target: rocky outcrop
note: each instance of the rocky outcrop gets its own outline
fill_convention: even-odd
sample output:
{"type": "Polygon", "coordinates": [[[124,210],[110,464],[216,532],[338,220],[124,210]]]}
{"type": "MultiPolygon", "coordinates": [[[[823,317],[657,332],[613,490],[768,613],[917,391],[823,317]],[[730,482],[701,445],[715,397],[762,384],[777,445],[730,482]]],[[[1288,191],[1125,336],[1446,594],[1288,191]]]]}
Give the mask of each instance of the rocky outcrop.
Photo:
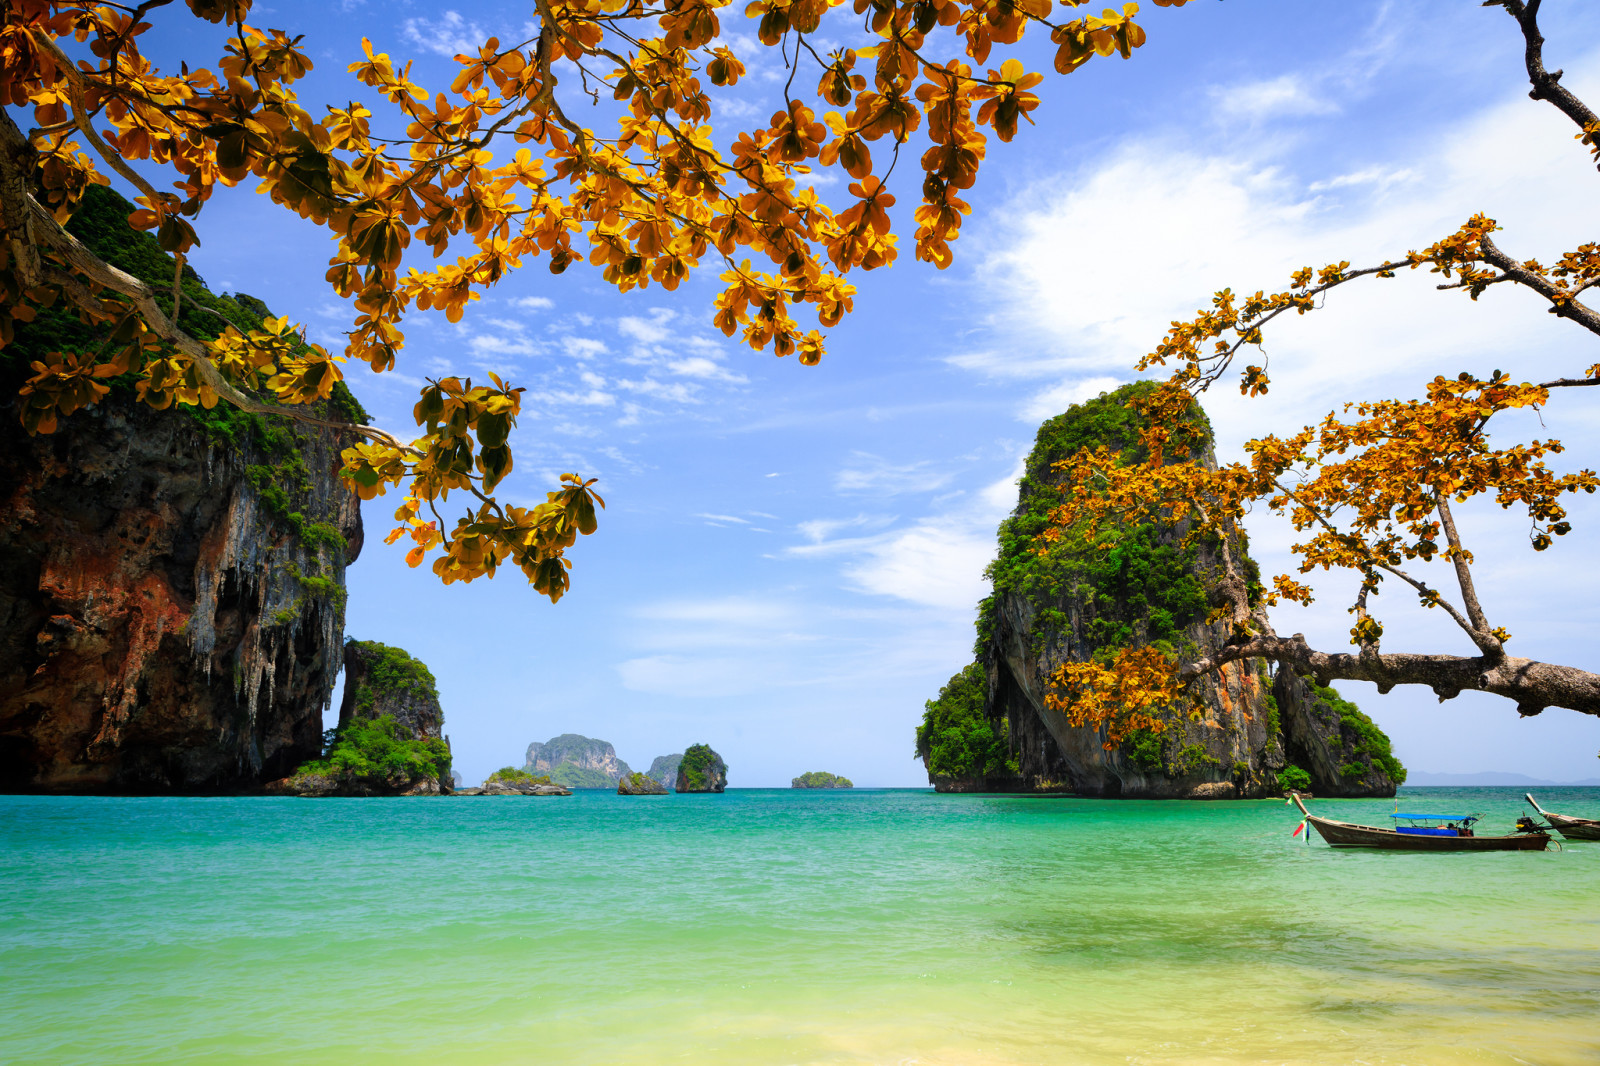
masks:
{"type": "Polygon", "coordinates": [[[488,780],[482,787],[458,789],[452,794],[462,796],[490,795],[509,796],[572,796],[571,790],[556,784],[537,784],[525,782],[488,780]]]}
{"type": "Polygon", "coordinates": [[[631,772],[627,764],[618,758],[612,743],[575,734],[563,734],[543,743],[535,742],[528,746],[523,769],[531,773],[548,774],[556,783],[575,788],[613,788],[622,777],[631,772]]]}
{"type": "Polygon", "coordinates": [[[676,781],[679,766],[684,754],[680,752],[675,754],[659,756],[653,760],[647,773],[652,778],[657,781],[665,788],[672,788],[676,781]]]}
{"type": "Polygon", "coordinates": [[[415,777],[407,775],[396,775],[385,777],[353,777],[324,773],[305,773],[270,782],[261,789],[265,794],[311,798],[355,797],[364,798],[407,796],[434,796],[451,793],[450,788],[442,788],[439,779],[431,776],[415,777]]]}
{"type": "Polygon", "coordinates": [[[1286,761],[1310,773],[1313,794],[1323,797],[1393,797],[1407,773],[1391,752],[1388,738],[1351,702],[1344,700],[1332,687],[1324,688],[1287,670],[1278,670],[1273,687],[1273,696],[1282,726],[1286,761]]]}
{"type": "Polygon", "coordinates": [[[722,793],[726,787],[728,767],[720,756],[706,744],[695,744],[686,750],[680,763],[675,788],[678,793],[722,793]]]}
{"type": "MultiPolygon", "coordinates": [[[[346,568],[363,543],[359,509],[336,475],[351,434],[241,414],[224,403],[211,410],[177,404],[159,411],[141,402],[118,380],[98,403],[61,418],[55,432],[29,438],[18,423],[17,392],[32,361],[52,351],[98,351],[107,338],[61,306],[41,311],[0,353],[0,633],[0,791],[163,792],[234,790],[282,776],[321,750],[321,719],[340,667],[346,568]]],[[[174,265],[149,234],[136,233],[125,221],[133,206],[106,187],[91,186],[67,227],[96,253],[165,294],[173,285],[174,265]]],[[[270,312],[251,296],[216,296],[186,266],[180,324],[195,337],[216,337],[226,325],[255,329],[270,312]]],[[[361,421],[365,415],[341,384],[316,413],[336,421],[361,421]]]]}
{"type": "MultiPolygon", "coordinates": [[[[1045,706],[1050,677],[1063,661],[1087,661],[1115,647],[1150,643],[1188,660],[1214,654],[1230,636],[1226,623],[1205,620],[1226,573],[1220,539],[1184,544],[1185,526],[1155,523],[1125,531],[1115,551],[1107,553],[1065,537],[1044,556],[1033,554],[1034,537],[1045,528],[1060,478],[1052,464],[1086,446],[1106,445],[1116,451],[1136,450],[1137,414],[1127,403],[1141,386],[1129,386],[1071,409],[1042,425],[1021,484],[1018,507],[1000,528],[1000,555],[992,568],[995,591],[980,607],[978,656],[987,684],[983,713],[1003,725],[1016,760],[1016,772],[976,782],[986,790],[1021,791],[1059,783],[1079,794],[1104,797],[1235,798],[1278,794],[1277,772],[1288,764],[1287,746],[1317,766],[1350,764],[1335,750],[1330,729],[1312,728],[1313,714],[1280,715],[1273,697],[1274,680],[1264,665],[1233,663],[1195,685],[1199,715],[1171,713],[1160,731],[1138,730],[1107,751],[1104,727],[1070,725],[1066,714],[1045,706]]],[[[1232,533],[1228,547],[1255,589],[1255,572],[1242,530],[1232,533]]],[[[968,790],[958,775],[934,784],[952,791],[968,790]]],[[[1193,416],[1207,434],[1203,413],[1193,416]]],[[[1201,462],[1215,463],[1208,448],[1201,462]]]]}
{"type": "Polygon", "coordinates": [[[848,789],[853,788],[853,783],[847,778],[824,771],[812,771],[792,779],[790,787],[798,789],[848,789]]]}
{"type": "Polygon", "coordinates": [[[634,771],[620,779],[617,788],[618,795],[664,795],[669,794],[669,789],[656,779],[646,774],[634,771]]]}

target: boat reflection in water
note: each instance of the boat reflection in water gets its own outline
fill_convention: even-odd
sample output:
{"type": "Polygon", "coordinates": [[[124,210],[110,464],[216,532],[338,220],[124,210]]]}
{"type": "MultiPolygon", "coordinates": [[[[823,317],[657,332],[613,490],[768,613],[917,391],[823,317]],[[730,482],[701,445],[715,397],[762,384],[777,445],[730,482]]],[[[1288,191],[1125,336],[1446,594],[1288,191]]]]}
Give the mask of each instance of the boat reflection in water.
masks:
{"type": "Polygon", "coordinates": [[[1526,819],[1518,821],[1518,833],[1502,836],[1477,836],[1472,827],[1479,819],[1480,815],[1445,815],[1397,813],[1391,817],[1406,824],[1390,828],[1372,827],[1323,818],[1310,813],[1297,793],[1290,792],[1290,799],[1302,812],[1304,820],[1297,833],[1306,825],[1312,826],[1332,847],[1364,847],[1396,850],[1447,851],[1545,850],[1551,838],[1526,819]]]}

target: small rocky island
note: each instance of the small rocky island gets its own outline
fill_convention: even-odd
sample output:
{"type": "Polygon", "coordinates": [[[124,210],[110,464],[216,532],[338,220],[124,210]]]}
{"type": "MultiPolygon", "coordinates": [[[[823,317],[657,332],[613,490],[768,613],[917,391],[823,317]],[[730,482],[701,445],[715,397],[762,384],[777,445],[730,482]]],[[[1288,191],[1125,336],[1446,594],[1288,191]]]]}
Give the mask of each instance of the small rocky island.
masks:
{"type": "Polygon", "coordinates": [[[662,782],[647,774],[635,771],[620,779],[617,789],[617,795],[667,795],[670,791],[662,782]]]}
{"type": "Polygon", "coordinates": [[[442,736],[443,713],[434,678],[427,666],[403,650],[376,642],[351,641],[343,648],[346,683],[337,727],[324,737],[324,757],[301,764],[294,774],[265,786],[269,793],[310,797],[439,795],[451,792],[451,756],[448,740],[442,736]]]}
{"type": "Polygon", "coordinates": [[[683,757],[683,752],[660,756],[653,760],[649,769],[646,774],[661,784],[663,788],[670,789],[675,785],[679,766],[683,757]]]}
{"type": "Polygon", "coordinates": [[[466,796],[487,795],[571,796],[571,790],[553,782],[549,776],[532,774],[510,766],[497,770],[478,788],[457,789],[454,794],[466,796]]]}
{"type": "Polygon", "coordinates": [[[847,778],[824,771],[811,771],[792,779],[791,787],[798,789],[848,789],[853,788],[853,782],[847,778]]]}
{"type": "Polygon", "coordinates": [[[720,756],[706,744],[696,744],[686,750],[679,765],[675,790],[680,793],[722,793],[726,787],[728,767],[720,756]]]}

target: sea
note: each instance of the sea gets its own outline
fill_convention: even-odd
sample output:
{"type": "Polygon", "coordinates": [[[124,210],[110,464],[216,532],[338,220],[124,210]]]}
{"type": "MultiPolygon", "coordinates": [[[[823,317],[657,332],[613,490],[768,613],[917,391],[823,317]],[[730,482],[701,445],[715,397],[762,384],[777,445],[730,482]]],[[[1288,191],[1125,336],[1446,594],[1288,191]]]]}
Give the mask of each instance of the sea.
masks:
{"type": "MultiPolygon", "coordinates": [[[[921,790],[753,790],[713,795],[357,799],[0,797],[0,1062],[8,1064],[743,1064],[1592,1064],[1600,1060],[1600,843],[1570,843],[1543,853],[1415,854],[1337,850],[1292,835],[1300,816],[1281,801],[1175,802],[943,795],[921,790]]],[[[1402,789],[1401,808],[1484,812],[1485,832],[1508,831],[1522,809],[1520,789],[1402,789]]],[[[1312,800],[1312,811],[1351,821],[1387,824],[1395,800],[1312,800]]],[[[1545,788],[1537,797],[1550,810],[1600,816],[1600,789],[1545,788]]]]}

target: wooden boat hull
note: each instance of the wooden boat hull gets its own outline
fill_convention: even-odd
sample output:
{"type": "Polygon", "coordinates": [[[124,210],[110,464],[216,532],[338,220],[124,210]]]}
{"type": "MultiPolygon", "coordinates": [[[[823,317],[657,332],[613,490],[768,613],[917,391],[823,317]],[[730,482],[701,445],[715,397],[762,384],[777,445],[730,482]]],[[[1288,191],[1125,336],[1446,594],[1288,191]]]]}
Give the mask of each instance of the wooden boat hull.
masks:
{"type": "Polygon", "coordinates": [[[1600,820],[1587,819],[1553,813],[1544,810],[1530,794],[1525,794],[1525,798],[1530,805],[1567,839],[1574,840],[1600,840],[1600,820]]]}
{"type": "Polygon", "coordinates": [[[1567,839],[1580,840],[1600,840],[1600,821],[1579,818],[1544,812],[1545,819],[1567,839]]]}
{"type": "Polygon", "coordinates": [[[1545,850],[1551,837],[1544,833],[1531,833],[1500,836],[1437,836],[1400,833],[1394,830],[1341,822],[1308,815],[1307,819],[1329,845],[1335,847],[1364,847],[1385,849],[1435,852],[1458,851],[1545,850]]]}

